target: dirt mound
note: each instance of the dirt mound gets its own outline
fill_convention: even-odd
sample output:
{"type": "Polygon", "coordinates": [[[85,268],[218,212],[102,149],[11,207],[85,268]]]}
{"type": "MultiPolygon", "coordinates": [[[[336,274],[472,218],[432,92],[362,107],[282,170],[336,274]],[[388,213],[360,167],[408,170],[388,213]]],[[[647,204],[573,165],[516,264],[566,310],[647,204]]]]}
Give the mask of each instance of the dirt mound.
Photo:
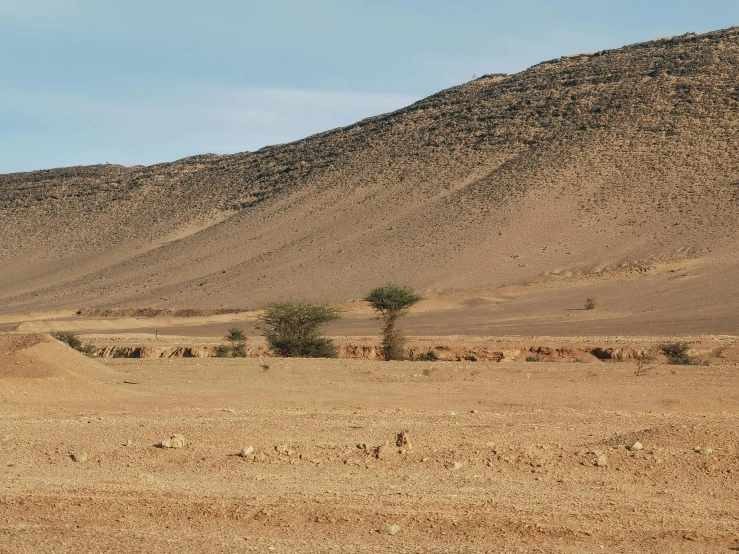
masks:
{"type": "Polygon", "coordinates": [[[0,379],[15,378],[42,378],[51,377],[59,373],[58,368],[54,365],[34,357],[29,351],[38,345],[47,343],[53,340],[49,336],[40,334],[29,334],[25,335],[0,335],[0,379]]]}
{"type": "Polygon", "coordinates": [[[32,347],[43,342],[47,342],[52,339],[48,335],[42,334],[19,334],[17,335],[0,335],[0,356],[4,356],[18,352],[32,347]]]}
{"type": "Polygon", "coordinates": [[[118,374],[95,361],[47,335],[34,334],[22,335],[0,335],[0,399],[9,400],[22,396],[27,399],[46,399],[57,402],[92,394],[105,394],[116,398],[119,393],[113,385],[122,381],[118,374]]]}

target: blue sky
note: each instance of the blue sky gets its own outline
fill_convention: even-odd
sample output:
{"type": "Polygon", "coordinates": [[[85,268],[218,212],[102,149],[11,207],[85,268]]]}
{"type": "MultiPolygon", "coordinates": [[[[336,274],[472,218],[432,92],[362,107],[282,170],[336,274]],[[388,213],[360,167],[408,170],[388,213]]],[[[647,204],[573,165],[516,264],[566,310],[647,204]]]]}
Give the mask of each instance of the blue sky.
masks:
{"type": "Polygon", "coordinates": [[[234,153],[293,140],[404,106],[441,89],[468,81],[474,74],[518,72],[538,62],[569,54],[612,48],[663,36],[707,31],[739,25],[739,0],[544,1],[440,0],[275,0],[259,2],[244,0],[0,0],[0,173],[93,163],[150,164],[207,152],[234,153]]]}

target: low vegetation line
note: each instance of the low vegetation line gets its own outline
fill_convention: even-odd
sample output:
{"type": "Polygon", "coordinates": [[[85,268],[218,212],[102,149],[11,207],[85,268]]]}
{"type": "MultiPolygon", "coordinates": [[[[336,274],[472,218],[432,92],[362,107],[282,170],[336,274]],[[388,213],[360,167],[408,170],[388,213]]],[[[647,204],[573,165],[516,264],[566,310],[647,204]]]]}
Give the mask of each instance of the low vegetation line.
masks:
{"type": "MultiPolygon", "coordinates": [[[[673,356],[672,350],[664,351],[664,345],[646,347],[637,344],[614,347],[605,345],[581,347],[566,346],[556,347],[525,344],[503,348],[496,348],[488,346],[465,346],[445,344],[442,339],[432,346],[411,338],[403,352],[403,359],[421,363],[456,361],[479,362],[574,363],[629,362],[636,364],[644,375],[652,364],[687,365],[705,364],[712,358],[720,359],[720,349],[692,355],[684,354],[687,358],[673,356]]],[[[128,358],[145,359],[168,358],[267,358],[276,357],[272,347],[264,340],[258,337],[247,337],[231,329],[224,345],[194,345],[158,346],[154,344],[92,347],[91,356],[103,358],[128,358]]],[[[384,360],[386,355],[385,345],[378,341],[373,344],[336,337],[319,343],[330,349],[331,356],[317,356],[364,360],[384,360]]]]}

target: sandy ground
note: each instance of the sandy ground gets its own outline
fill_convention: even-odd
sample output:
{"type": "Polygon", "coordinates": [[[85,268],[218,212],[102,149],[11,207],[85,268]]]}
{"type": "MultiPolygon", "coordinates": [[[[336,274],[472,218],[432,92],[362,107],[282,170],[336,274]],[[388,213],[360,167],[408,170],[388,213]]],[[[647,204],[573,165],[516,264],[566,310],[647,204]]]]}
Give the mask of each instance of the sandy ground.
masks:
{"type": "Polygon", "coordinates": [[[739,391],[735,365],[684,368],[659,365],[637,376],[634,364],[434,363],[262,359],[90,360],[40,335],[24,335],[0,342],[0,461],[3,475],[0,497],[0,552],[562,552],[726,552],[739,547],[739,391]],[[160,449],[154,445],[177,432],[186,437],[183,449],[160,449]],[[395,536],[377,533],[385,523],[400,526],[395,536]],[[233,455],[251,444],[256,456],[246,459],[233,455]],[[69,453],[87,452],[85,463],[72,461],[69,453]],[[605,455],[608,465],[597,467],[595,450],[605,455]],[[410,444],[395,445],[399,432],[405,431],[410,444]],[[645,449],[631,452],[625,447],[639,440],[645,449]],[[695,447],[711,447],[712,454],[697,454],[695,447]]]}

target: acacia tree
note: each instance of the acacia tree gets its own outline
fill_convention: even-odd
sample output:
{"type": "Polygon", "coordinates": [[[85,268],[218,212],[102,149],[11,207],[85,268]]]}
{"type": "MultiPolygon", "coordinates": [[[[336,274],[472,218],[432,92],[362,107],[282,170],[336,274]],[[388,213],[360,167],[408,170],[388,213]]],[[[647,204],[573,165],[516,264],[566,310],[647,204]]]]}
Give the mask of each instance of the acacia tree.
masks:
{"type": "Polygon", "coordinates": [[[305,302],[276,302],[268,305],[264,312],[260,317],[260,321],[268,327],[263,328],[263,333],[270,347],[277,356],[289,357],[334,358],[338,356],[337,349],[331,340],[321,336],[321,329],[326,323],[340,319],[341,310],[324,305],[317,305],[305,302]]]}
{"type": "Polygon", "coordinates": [[[383,339],[382,344],[385,360],[403,360],[404,337],[397,327],[397,320],[408,313],[409,309],[422,299],[409,287],[389,284],[372,290],[364,299],[377,311],[383,323],[382,335],[383,339]]]}
{"type": "Polygon", "coordinates": [[[232,357],[247,357],[246,348],[246,336],[242,329],[235,327],[230,329],[229,330],[226,339],[230,344],[230,352],[232,357]]]}

